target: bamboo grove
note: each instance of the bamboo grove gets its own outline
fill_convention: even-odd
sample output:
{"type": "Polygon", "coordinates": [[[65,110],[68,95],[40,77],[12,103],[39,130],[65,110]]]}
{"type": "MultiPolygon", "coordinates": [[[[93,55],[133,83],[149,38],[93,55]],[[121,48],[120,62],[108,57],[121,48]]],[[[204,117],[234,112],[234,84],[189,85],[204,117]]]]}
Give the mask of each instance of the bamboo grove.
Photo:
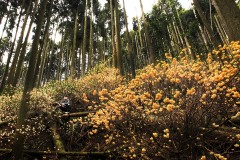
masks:
{"type": "MultiPolygon", "coordinates": [[[[144,7],[141,0],[139,0],[139,7],[142,13],[140,17],[136,16],[130,21],[129,21],[124,0],[106,0],[104,4],[96,0],[2,0],[0,3],[0,24],[3,29],[0,36],[0,95],[4,95],[13,96],[18,90],[22,90],[21,100],[17,109],[16,132],[14,138],[12,147],[13,157],[22,159],[26,135],[19,131],[26,125],[27,113],[31,107],[31,95],[33,90],[40,88],[53,82],[60,83],[68,80],[73,82],[91,75],[92,72],[98,72],[102,66],[116,68],[120,75],[126,79],[117,78],[118,82],[114,80],[116,86],[110,88],[112,89],[117,88],[118,83],[136,78],[139,70],[149,65],[155,65],[161,62],[164,71],[168,71],[168,67],[164,68],[164,61],[174,63],[177,61],[184,63],[183,52],[191,63],[202,61],[207,63],[211,67],[211,63],[207,62],[210,58],[216,61],[218,68],[222,69],[225,64],[230,65],[234,68],[238,62],[238,54],[233,55],[234,64],[230,64],[224,61],[227,53],[237,52],[239,46],[237,41],[240,40],[240,0],[226,0],[227,2],[220,0],[192,0],[193,7],[187,10],[182,8],[181,4],[176,0],[159,0],[153,5],[151,13],[144,13],[144,7]],[[222,46],[232,46],[233,50],[222,46]],[[129,28],[129,23],[132,23],[133,28],[129,28]]],[[[188,88],[185,93],[193,96],[196,92],[188,88]]],[[[146,68],[144,69],[155,72],[155,68],[146,68]]],[[[169,134],[169,130],[164,130],[165,137],[169,134]]],[[[102,114],[98,113],[99,117],[89,116],[89,118],[99,118],[102,114]]],[[[115,70],[108,74],[118,74],[115,70]]],[[[103,95],[108,95],[107,91],[103,90],[103,95]]],[[[157,138],[159,136],[154,132],[153,137],[157,138]]],[[[148,94],[144,97],[152,98],[148,94]]],[[[92,124],[96,126],[93,119],[92,124]]],[[[204,72],[208,73],[205,67],[204,72]]],[[[160,106],[155,106],[156,110],[160,106]]],[[[102,116],[102,121],[106,120],[102,116]]],[[[133,155],[128,155],[134,159],[133,155]]],[[[122,90],[128,89],[123,87],[122,90]]],[[[167,111],[172,109],[166,108],[167,111]]],[[[167,76],[167,79],[172,79],[167,76]]],[[[167,75],[163,74],[162,77],[167,75]]]]}
{"type": "Polygon", "coordinates": [[[154,5],[151,13],[144,14],[144,9],[140,0],[138,6],[142,8],[142,17],[135,17],[132,22],[128,22],[126,10],[122,9],[118,1],[109,1],[103,6],[97,1],[48,1],[46,10],[43,14],[43,22],[40,23],[40,1],[22,0],[24,1],[1,1],[1,24],[3,27],[1,38],[1,88],[1,92],[8,86],[16,87],[24,82],[27,71],[28,62],[31,54],[34,52],[31,38],[39,37],[39,42],[36,47],[36,62],[34,65],[34,77],[33,81],[34,87],[38,87],[51,80],[61,80],[70,77],[75,78],[83,76],[89,70],[101,62],[109,61],[111,65],[119,69],[122,75],[130,73],[134,78],[136,69],[144,67],[144,65],[154,63],[156,59],[164,58],[164,53],[170,52],[176,56],[182,48],[186,48],[189,54],[194,60],[196,57],[196,53],[201,53],[207,50],[211,50],[222,44],[227,44],[232,41],[239,39],[239,8],[233,0],[227,4],[221,4],[221,1],[213,0],[210,5],[208,1],[200,0],[193,0],[194,7],[189,10],[182,9],[179,3],[173,0],[165,1],[160,0],[154,5]],[[36,28],[40,24],[40,35],[36,35],[36,28]],[[133,23],[133,30],[128,28],[127,23],[133,23]],[[3,56],[7,57],[5,62],[3,64],[3,56]]]}

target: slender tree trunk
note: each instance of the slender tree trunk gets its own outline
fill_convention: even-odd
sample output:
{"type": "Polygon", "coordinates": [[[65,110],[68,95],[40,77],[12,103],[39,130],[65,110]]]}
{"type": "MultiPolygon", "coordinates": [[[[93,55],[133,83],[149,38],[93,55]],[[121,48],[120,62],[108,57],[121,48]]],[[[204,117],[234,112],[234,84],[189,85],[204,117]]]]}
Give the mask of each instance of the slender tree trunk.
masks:
{"type": "Polygon", "coordinates": [[[98,41],[98,56],[99,54],[98,59],[98,64],[101,60],[102,62],[103,54],[103,38],[102,41],[98,40],[97,43],[98,41]]]}
{"type": "Polygon", "coordinates": [[[93,30],[93,0],[91,0],[91,9],[90,24],[90,47],[88,57],[88,71],[92,68],[93,64],[92,63],[94,53],[93,42],[94,44],[93,35],[94,37],[93,30]]]}
{"type": "Polygon", "coordinates": [[[72,47],[70,43],[69,42],[68,46],[66,58],[66,76],[67,78],[70,74],[70,68],[71,56],[71,52],[72,54],[71,49],[72,47]]]}
{"type": "Polygon", "coordinates": [[[142,0],[140,0],[140,5],[142,13],[142,18],[144,26],[144,29],[146,37],[147,44],[149,53],[150,60],[149,58],[150,62],[151,63],[155,63],[154,51],[153,49],[151,40],[148,29],[148,24],[145,18],[143,7],[142,2],[142,0]]]}
{"type": "Polygon", "coordinates": [[[184,39],[184,40],[186,44],[188,53],[189,53],[192,59],[196,59],[196,55],[192,52],[189,41],[183,27],[182,22],[179,15],[178,10],[174,7],[176,6],[173,6],[175,11],[176,11],[178,21],[179,21],[180,28],[182,33],[183,33],[184,37],[183,35],[184,39]]]}
{"type": "MultiPolygon", "coordinates": [[[[39,75],[37,81],[37,87],[40,87],[42,83],[44,69],[46,62],[47,56],[49,49],[49,44],[50,44],[49,40],[45,40],[47,41],[43,44],[45,45],[47,45],[43,47],[43,54],[41,60],[39,75]]],[[[49,36],[49,33],[48,34],[49,36]]]]}
{"type": "Polygon", "coordinates": [[[50,7],[48,9],[47,21],[45,27],[43,39],[42,46],[38,53],[38,57],[36,66],[35,70],[34,79],[34,87],[40,87],[36,85],[38,85],[39,74],[41,65],[41,61],[43,61],[42,57],[43,58],[44,56],[42,55],[46,53],[43,52],[47,51],[46,49],[48,42],[49,29],[51,20],[52,12],[52,10],[53,0],[51,0],[50,3],[50,7]]]}
{"type": "Polygon", "coordinates": [[[82,57],[82,75],[86,74],[85,73],[86,67],[86,48],[87,34],[87,16],[88,4],[88,0],[86,0],[85,10],[84,23],[84,31],[83,42],[82,57]]]}
{"type": "MultiPolygon", "coordinates": [[[[138,23],[138,30],[137,30],[137,34],[139,35],[137,36],[137,40],[140,50],[141,51],[141,49],[143,49],[145,46],[143,45],[143,40],[142,40],[142,32],[141,31],[142,31],[141,24],[140,23],[138,23]],[[139,37],[139,38],[138,38],[139,37]]],[[[138,18],[137,18],[138,19],[138,18]]],[[[141,53],[141,52],[140,53],[141,53]]]]}
{"type": "MultiPolygon", "coordinates": [[[[22,8],[24,7],[22,7],[20,13],[18,21],[15,35],[11,48],[7,61],[6,67],[2,78],[0,89],[0,93],[2,92],[5,86],[9,70],[9,67],[13,52],[16,40],[19,27],[21,18],[22,16],[23,9],[22,8]]],[[[24,5],[25,1],[25,0],[23,2],[24,5]]]]}
{"type": "Polygon", "coordinates": [[[57,80],[61,81],[62,74],[61,69],[62,71],[62,62],[63,52],[63,48],[65,44],[65,40],[66,28],[65,29],[65,30],[63,34],[62,35],[61,42],[61,46],[58,58],[59,60],[58,61],[57,76],[57,80]]]}
{"type": "MultiPolygon", "coordinates": [[[[207,38],[203,29],[200,23],[198,25],[200,32],[201,37],[205,45],[207,51],[211,50],[210,49],[209,47],[207,38]]],[[[197,19],[197,16],[196,11],[197,10],[193,9],[194,14],[196,19],[197,19]]]]}
{"type": "Polygon", "coordinates": [[[171,29],[171,24],[167,26],[168,33],[171,41],[170,44],[171,42],[171,47],[173,48],[173,52],[176,54],[179,53],[179,49],[177,45],[175,45],[176,41],[176,37],[174,35],[172,27],[171,29]]]}
{"type": "MultiPolygon", "coordinates": [[[[8,82],[6,82],[10,85],[13,85],[13,81],[17,65],[17,60],[18,62],[20,52],[22,45],[23,38],[25,31],[25,30],[27,23],[28,19],[31,6],[32,5],[29,5],[26,13],[25,19],[23,24],[22,29],[18,42],[15,53],[12,63],[9,74],[8,75],[8,82]]],[[[32,3],[30,0],[30,4],[32,3]]]]}
{"type": "Polygon", "coordinates": [[[223,25],[223,27],[226,32],[229,39],[229,41],[236,41],[240,39],[240,10],[236,3],[235,4],[235,0],[224,0],[226,1],[220,0],[212,0],[214,6],[220,18],[223,25]]]}
{"type": "Polygon", "coordinates": [[[78,21],[78,14],[79,6],[78,6],[75,14],[75,18],[74,31],[73,46],[72,50],[72,54],[71,69],[71,78],[75,79],[77,77],[76,68],[76,43],[77,37],[78,21]]]}
{"type": "MultiPolygon", "coordinates": [[[[48,57],[48,64],[46,68],[46,81],[49,81],[50,79],[54,79],[54,74],[51,78],[51,70],[53,66],[52,65],[54,62],[54,48],[56,40],[57,34],[57,29],[58,23],[56,26],[56,30],[55,28],[56,31],[53,36],[53,41],[51,41],[51,45],[50,54],[48,57]]],[[[53,27],[53,29],[55,25],[54,23],[53,27]]]]}
{"type": "Polygon", "coordinates": [[[80,79],[81,73],[81,60],[83,45],[83,41],[81,41],[79,49],[79,54],[78,65],[79,63],[78,68],[78,76],[80,79]]]}
{"type": "Polygon", "coordinates": [[[16,71],[14,77],[13,84],[11,84],[15,87],[16,86],[21,74],[21,70],[23,65],[24,59],[26,53],[26,49],[28,41],[28,40],[31,30],[34,20],[34,17],[36,13],[38,6],[37,8],[38,2],[40,0],[35,0],[34,11],[33,11],[31,20],[29,25],[27,34],[25,38],[24,43],[23,43],[21,52],[19,58],[17,65],[16,71]]]}
{"type": "Polygon", "coordinates": [[[214,20],[216,27],[216,28],[220,36],[223,43],[225,44],[229,44],[229,42],[227,36],[227,35],[219,21],[217,16],[215,14],[214,19],[214,20]]]}
{"type": "Polygon", "coordinates": [[[30,92],[31,92],[33,88],[33,84],[36,61],[38,51],[38,47],[39,39],[41,32],[41,28],[44,18],[44,14],[46,9],[47,1],[49,0],[43,0],[40,7],[40,11],[34,39],[32,45],[32,51],[30,57],[28,69],[25,82],[23,94],[20,106],[18,113],[18,117],[17,121],[16,128],[18,132],[16,132],[15,137],[13,144],[13,153],[14,159],[19,160],[23,160],[23,153],[25,137],[24,133],[21,132],[21,130],[24,131],[26,122],[25,119],[26,118],[29,106],[30,96],[30,92]]]}
{"type": "Polygon", "coordinates": [[[212,30],[211,25],[208,21],[204,14],[203,13],[203,12],[199,3],[198,0],[193,0],[194,5],[197,11],[198,11],[198,15],[200,16],[201,20],[206,28],[209,35],[209,37],[215,49],[217,48],[217,47],[220,43],[214,36],[214,34],[212,30]]]}
{"type": "Polygon", "coordinates": [[[120,72],[120,75],[123,76],[124,74],[123,62],[122,55],[122,50],[120,32],[120,26],[119,21],[120,21],[119,17],[118,6],[118,1],[116,0],[114,0],[114,9],[115,25],[116,43],[117,59],[117,65],[120,72]]]}
{"type": "Polygon", "coordinates": [[[177,26],[175,17],[173,17],[172,24],[174,31],[175,32],[178,44],[183,48],[183,47],[187,47],[185,43],[184,43],[179,30],[179,27],[177,26]]]}
{"type": "Polygon", "coordinates": [[[116,50],[115,35],[115,28],[114,13],[114,0],[110,0],[110,4],[111,16],[111,39],[112,49],[113,65],[116,69],[117,67],[117,55],[116,50]]]}
{"type": "Polygon", "coordinates": [[[134,57],[133,50],[132,40],[129,33],[128,26],[127,16],[125,6],[125,1],[123,0],[123,4],[124,16],[125,20],[126,32],[125,30],[128,43],[128,51],[130,62],[131,70],[132,78],[135,78],[136,75],[135,70],[135,61],[134,57]]]}

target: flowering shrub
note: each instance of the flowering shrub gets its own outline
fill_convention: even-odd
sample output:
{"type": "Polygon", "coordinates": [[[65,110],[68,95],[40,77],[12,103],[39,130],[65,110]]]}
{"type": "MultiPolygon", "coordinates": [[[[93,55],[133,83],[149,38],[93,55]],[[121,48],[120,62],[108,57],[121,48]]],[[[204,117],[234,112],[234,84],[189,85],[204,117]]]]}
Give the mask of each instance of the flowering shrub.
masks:
{"type": "MultiPolygon", "coordinates": [[[[103,150],[119,153],[122,157],[134,159],[138,158],[149,159],[156,158],[169,159],[177,157],[183,159],[200,159],[202,155],[209,157],[216,156],[224,159],[223,153],[227,155],[226,146],[233,150],[237,148],[232,146],[239,143],[237,136],[240,132],[234,128],[225,133],[222,126],[239,126],[231,120],[239,118],[240,90],[239,66],[240,46],[239,42],[234,42],[229,46],[220,46],[219,51],[214,51],[208,54],[206,61],[201,61],[199,56],[197,61],[189,60],[188,56],[182,56],[180,61],[166,53],[167,61],[162,61],[156,66],[151,65],[146,67],[138,76],[126,85],[121,85],[113,90],[104,89],[97,94],[101,102],[97,107],[101,108],[94,114],[90,114],[89,118],[92,128],[88,133],[94,137],[101,137],[105,139],[103,150]],[[215,56],[221,53],[222,57],[217,56],[215,56]],[[228,132],[232,132],[230,138],[228,132]],[[218,140],[213,142],[213,138],[218,140]]],[[[83,119],[78,120],[84,125],[83,119]]]]}

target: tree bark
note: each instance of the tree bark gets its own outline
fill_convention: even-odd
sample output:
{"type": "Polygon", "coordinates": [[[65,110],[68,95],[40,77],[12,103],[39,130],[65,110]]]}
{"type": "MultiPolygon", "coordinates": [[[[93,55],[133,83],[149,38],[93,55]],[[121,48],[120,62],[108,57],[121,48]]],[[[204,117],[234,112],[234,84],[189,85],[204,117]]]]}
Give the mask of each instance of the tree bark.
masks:
{"type": "Polygon", "coordinates": [[[82,57],[82,68],[81,72],[82,70],[82,75],[86,74],[85,73],[86,67],[86,48],[87,34],[87,16],[88,4],[88,0],[86,0],[85,10],[84,23],[84,31],[83,42],[82,57]]]}
{"type": "Polygon", "coordinates": [[[174,4],[173,8],[176,12],[177,18],[178,19],[181,31],[182,32],[184,36],[183,35],[184,39],[184,40],[186,44],[187,50],[190,55],[192,59],[196,59],[196,55],[192,52],[189,41],[185,32],[184,31],[184,30],[181,19],[180,18],[178,11],[175,7],[175,6],[174,4]]]}
{"type": "Polygon", "coordinates": [[[74,29],[73,46],[72,50],[72,54],[71,69],[71,78],[75,79],[77,77],[76,68],[76,48],[77,50],[76,45],[77,36],[78,22],[78,14],[79,6],[78,6],[75,14],[75,18],[74,29]]]}
{"type": "MultiPolygon", "coordinates": [[[[50,44],[49,40],[47,40],[44,42],[43,53],[41,60],[40,68],[38,77],[37,82],[37,87],[40,87],[43,81],[42,82],[43,77],[44,69],[46,63],[47,55],[47,54],[49,50],[49,44],[50,44]]],[[[47,35],[49,35],[48,33],[47,35]]]]}
{"type": "Polygon", "coordinates": [[[212,30],[211,25],[208,21],[203,12],[203,10],[202,10],[198,0],[193,0],[193,3],[197,11],[199,16],[201,19],[201,20],[206,28],[209,35],[209,37],[215,49],[217,48],[217,47],[220,43],[214,36],[214,34],[212,30]]]}
{"type": "Polygon", "coordinates": [[[48,34],[49,36],[49,30],[51,19],[52,12],[53,0],[50,0],[50,6],[48,10],[47,21],[45,27],[43,39],[42,46],[38,53],[38,57],[35,71],[34,78],[34,85],[32,86],[36,87],[40,87],[38,85],[39,79],[39,75],[40,77],[39,73],[41,69],[40,66],[41,68],[41,61],[42,63],[44,56],[46,50],[47,52],[46,48],[48,44],[48,38],[49,40],[48,34]]]}
{"type": "Polygon", "coordinates": [[[93,42],[94,44],[93,38],[94,34],[93,33],[93,0],[91,0],[91,8],[90,23],[90,47],[88,57],[88,70],[89,72],[92,67],[92,62],[94,53],[93,42]]]}
{"type": "Polygon", "coordinates": [[[56,124],[54,124],[51,128],[53,139],[53,140],[56,150],[57,151],[61,152],[65,152],[65,149],[61,139],[61,137],[57,132],[56,124]]]}
{"type": "Polygon", "coordinates": [[[14,77],[13,84],[12,84],[15,88],[20,77],[23,64],[26,51],[26,49],[28,41],[29,36],[31,31],[32,25],[34,21],[34,17],[36,13],[38,6],[37,8],[38,2],[40,0],[35,0],[35,4],[33,14],[32,12],[32,16],[28,29],[28,31],[23,44],[22,47],[22,48],[19,58],[17,65],[16,71],[14,77]]]}
{"type": "Polygon", "coordinates": [[[115,29],[116,39],[116,43],[117,59],[117,65],[120,72],[120,75],[123,76],[124,74],[123,62],[122,55],[122,50],[120,32],[120,25],[119,21],[120,21],[119,17],[118,6],[118,1],[116,0],[114,0],[114,9],[115,25],[115,29]]]}
{"type": "Polygon", "coordinates": [[[125,1],[123,0],[123,4],[124,16],[126,29],[125,33],[126,31],[126,35],[128,43],[128,53],[130,62],[131,70],[132,78],[135,78],[136,75],[135,70],[135,61],[134,57],[133,50],[132,40],[129,33],[128,26],[127,16],[125,6],[125,1]]]}
{"type": "Polygon", "coordinates": [[[18,117],[17,121],[16,128],[19,132],[16,132],[13,144],[13,155],[14,159],[19,160],[23,160],[23,152],[25,136],[25,135],[20,131],[24,129],[25,123],[26,125],[25,119],[27,115],[29,104],[30,96],[30,92],[31,92],[33,88],[33,84],[36,61],[38,51],[38,47],[39,39],[41,32],[41,28],[44,18],[44,14],[46,9],[47,1],[49,0],[43,0],[40,7],[40,11],[34,39],[32,45],[32,51],[30,57],[28,69],[25,82],[23,94],[21,102],[18,113],[18,117]]]}
{"type": "Polygon", "coordinates": [[[115,29],[114,14],[114,3],[113,1],[115,0],[110,0],[110,4],[111,16],[111,39],[112,49],[113,65],[116,69],[117,67],[117,55],[116,50],[115,35],[115,29]]]}
{"type": "MultiPolygon", "coordinates": [[[[32,5],[29,5],[26,13],[24,22],[22,28],[22,30],[20,36],[18,40],[18,42],[15,53],[12,63],[9,74],[8,75],[8,85],[12,85],[13,83],[13,81],[16,69],[17,62],[19,58],[20,50],[22,46],[23,37],[25,32],[25,30],[27,23],[28,19],[31,6],[32,5]]],[[[32,3],[30,0],[30,4],[32,3]]]]}
{"type": "Polygon", "coordinates": [[[62,74],[61,70],[62,72],[62,64],[63,52],[63,48],[65,44],[65,39],[66,31],[66,27],[64,33],[62,33],[61,44],[61,46],[58,58],[59,58],[58,62],[57,75],[57,80],[61,81],[62,74]]]}
{"type": "Polygon", "coordinates": [[[150,62],[151,63],[155,63],[155,59],[154,52],[152,45],[151,39],[149,34],[148,25],[147,21],[146,21],[143,8],[142,1],[143,0],[140,0],[140,5],[142,13],[142,18],[144,26],[144,30],[145,32],[146,38],[148,49],[150,60],[149,58],[150,62]]]}
{"type": "MultiPolygon", "coordinates": [[[[15,36],[13,42],[11,46],[11,49],[7,59],[7,63],[6,66],[2,79],[0,87],[0,93],[2,92],[4,88],[7,81],[7,75],[8,77],[10,63],[12,56],[16,40],[19,27],[21,18],[22,16],[23,8],[22,10],[23,6],[20,11],[19,19],[18,19],[16,31],[15,36]]],[[[25,0],[24,0],[22,6],[25,2],[25,0]]]]}
{"type": "Polygon", "coordinates": [[[240,39],[240,10],[234,0],[214,0],[212,1],[218,15],[223,25],[223,27],[227,34],[229,41],[236,41],[240,39]]]}

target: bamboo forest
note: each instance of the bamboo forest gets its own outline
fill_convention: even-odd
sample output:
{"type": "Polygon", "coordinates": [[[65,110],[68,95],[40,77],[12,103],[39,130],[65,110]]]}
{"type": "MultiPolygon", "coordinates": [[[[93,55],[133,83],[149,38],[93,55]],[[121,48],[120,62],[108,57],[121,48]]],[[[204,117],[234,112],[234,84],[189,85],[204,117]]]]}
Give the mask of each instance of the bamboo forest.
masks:
{"type": "Polygon", "coordinates": [[[150,160],[240,160],[240,0],[0,0],[0,160],[150,160]],[[189,3],[189,7],[184,7],[184,3],[189,3]]]}

